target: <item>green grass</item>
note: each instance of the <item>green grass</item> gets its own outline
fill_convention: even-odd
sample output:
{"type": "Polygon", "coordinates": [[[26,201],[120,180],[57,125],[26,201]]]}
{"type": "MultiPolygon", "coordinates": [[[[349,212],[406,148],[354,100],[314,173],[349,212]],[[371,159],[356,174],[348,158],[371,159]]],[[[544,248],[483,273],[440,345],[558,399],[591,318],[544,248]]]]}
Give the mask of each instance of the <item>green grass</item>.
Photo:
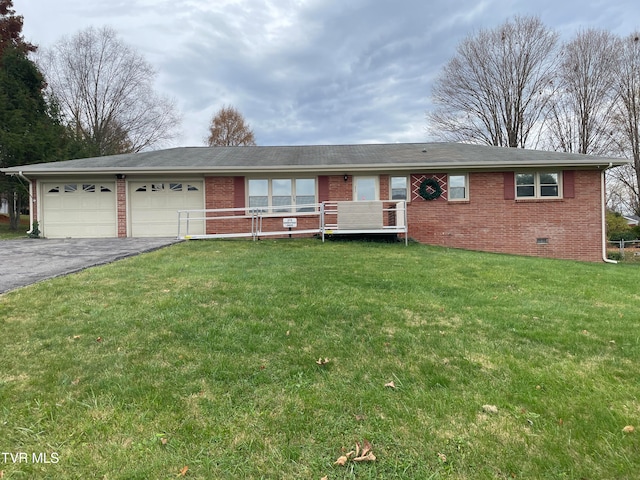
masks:
{"type": "Polygon", "coordinates": [[[14,231],[10,230],[9,225],[9,220],[8,215],[0,214],[0,240],[3,240],[19,238],[24,238],[28,235],[26,233],[29,228],[29,216],[25,215],[21,216],[20,223],[18,231],[14,231]]]}
{"type": "Polygon", "coordinates": [[[175,479],[187,465],[186,478],[345,479],[635,479],[640,472],[640,432],[623,433],[625,425],[640,427],[640,303],[638,266],[593,264],[457,251],[419,245],[272,240],[256,242],[194,241],[0,295],[0,452],[26,452],[30,462],[15,463],[0,456],[4,479],[42,478],[175,479]],[[371,442],[377,461],[336,466],[334,460],[365,438],[371,442]],[[32,454],[56,454],[57,463],[32,463],[32,454]],[[497,406],[497,414],[484,411],[483,405],[497,406]],[[330,363],[320,367],[315,360],[328,357],[330,363]]]}

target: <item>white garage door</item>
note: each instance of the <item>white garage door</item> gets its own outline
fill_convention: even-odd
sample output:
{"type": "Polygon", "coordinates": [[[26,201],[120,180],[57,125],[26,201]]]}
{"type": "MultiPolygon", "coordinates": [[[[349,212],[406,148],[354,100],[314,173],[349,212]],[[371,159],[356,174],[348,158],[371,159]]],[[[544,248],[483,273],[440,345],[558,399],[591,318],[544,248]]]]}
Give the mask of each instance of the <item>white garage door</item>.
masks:
{"type": "MultiPolygon", "coordinates": [[[[132,182],[129,183],[131,218],[131,235],[135,237],[174,237],[178,235],[178,210],[196,210],[204,208],[204,194],[202,181],[192,181],[172,180],[167,181],[132,182]]],[[[189,227],[189,234],[204,234],[204,221],[191,221],[189,227]]]]}
{"type": "Polygon", "coordinates": [[[57,182],[57,183],[43,183],[42,216],[40,227],[44,236],[50,238],[76,238],[117,237],[116,193],[115,182],[57,182]]]}

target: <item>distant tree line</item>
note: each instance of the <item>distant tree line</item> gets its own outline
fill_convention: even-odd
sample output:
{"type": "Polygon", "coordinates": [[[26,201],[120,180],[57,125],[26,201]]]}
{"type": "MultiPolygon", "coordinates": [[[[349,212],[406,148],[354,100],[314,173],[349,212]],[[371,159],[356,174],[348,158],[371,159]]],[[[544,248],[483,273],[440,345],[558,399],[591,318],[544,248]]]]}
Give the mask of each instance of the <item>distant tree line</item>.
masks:
{"type": "Polygon", "coordinates": [[[493,29],[484,29],[467,37],[458,45],[455,55],[444,67],[434,84],[432,94],[434,109],[428,113],[428,129],[433,136],[442,140],[517,148],[530,148],[598,155],[622,156],[634,160],[631,167],[613,169],[609,175],[609,206],[616,210],[640,214],[640,31],[621,38],[605,30],[588,29],[577,32],[572,39],[564,43],[560,42],[558,33],[545,26],[539,18],[517,16],[493,29]]]}
{"type": "MultiPolygon", "coordinates": [[[[50,49],[36,52],[35,61],[31,58],[38,49],[22,37],[23,17],[16,14],[11,0],[0,0],[0,167],[7,167],[77,158],[136,152],[155,147],[176,136],[180,120],[173,101],[153,91],[155,72],[149,63],[118,38],[114,30],[89,28],[70,38],[63,38],[50,49]]],[[[17,231],[20,211],[26,204],[28,187],[26,179],[0,175],[0,194],[7,198],[9,206],[10,228],[17,231]]]]}

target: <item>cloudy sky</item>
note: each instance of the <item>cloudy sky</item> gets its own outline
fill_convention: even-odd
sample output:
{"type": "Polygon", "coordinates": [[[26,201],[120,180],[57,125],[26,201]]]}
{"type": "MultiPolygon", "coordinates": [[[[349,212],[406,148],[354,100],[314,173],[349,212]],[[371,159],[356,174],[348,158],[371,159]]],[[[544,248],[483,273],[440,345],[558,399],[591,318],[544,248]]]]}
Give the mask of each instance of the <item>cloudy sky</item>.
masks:
{"type": "Polygon", "coordinates": [[[413,142],[428,141],[425,113],[430,109],[430,86],[461,40],[482,28],[493,28],[515,15],[535,15],[567,40],[582,28],[601,28],[623,36],[640,29],[640,4],[635,0],[229,0],[13,0],[15,11],[24,17],[25,39],[45,49],[65,35],[71,35],[89,26],[111,26],[157,69],[157,90],[174,98],[182,115],[182,135],[171,146],[203,145],[212,115],[223,105],[232,105],[241,112],[254,131],[258,145],[339,144],[413,142]]]}

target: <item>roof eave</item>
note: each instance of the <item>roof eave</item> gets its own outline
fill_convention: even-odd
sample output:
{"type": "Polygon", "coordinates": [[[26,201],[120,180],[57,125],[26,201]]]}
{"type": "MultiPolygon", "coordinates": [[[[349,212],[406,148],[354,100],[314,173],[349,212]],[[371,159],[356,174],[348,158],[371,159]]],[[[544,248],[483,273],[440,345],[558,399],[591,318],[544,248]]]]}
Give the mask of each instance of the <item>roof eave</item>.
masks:
{"type": "Polygon", "coordinates": [[[194,167],[177,166],[165,167],[114,167],[42,169],[27,166],[1,169],[2,172],[11,175],[22,173],[29,175],[44,176],[89,175],[111,175],[122,174],[137,175],[196,174],[220,174],[224,175],[254,173],[297,172],[332,173],[375,171],[418,171],[422,172],[435,171],[475,170],[492,171],[527,169],[554,168],[591,168],[604,169],[627,164],[628,160],[608,161],[598,160],[562,163],[564,162],[539,160],[525,163],[509,162],[493,162],[489,164],[474,162],[447,162],[427,163],[423,162],[411,163],[359,164],[311,165],[244,166],[194,167]]]}

